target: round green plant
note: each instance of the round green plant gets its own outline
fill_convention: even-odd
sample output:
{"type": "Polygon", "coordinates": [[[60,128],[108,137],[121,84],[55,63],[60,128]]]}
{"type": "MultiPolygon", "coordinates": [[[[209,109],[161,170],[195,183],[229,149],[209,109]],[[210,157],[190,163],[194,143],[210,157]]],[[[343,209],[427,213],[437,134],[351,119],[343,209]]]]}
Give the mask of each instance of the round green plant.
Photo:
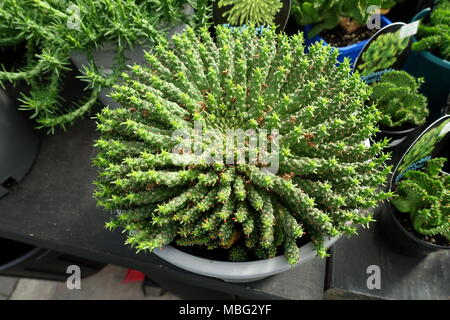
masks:
{"type": "Polygon", "coordinates": [[[440,235],[446,238],[450,242],[450,175],[442,172],[443,166],[446,160],[445,158],[435,158],[428,161],[424,171],[414,170],[408,171],[396,187],[396,198],[391,200],[394,206],[402,213],[409,213],[415,231],[426,236],[431,236],[440,235]]]}
{"type": "Polygon", "coordinates": [[[423,21],[419,27],[417,37],[420,40],[413,44],[412,49],[416,51],[421,51],[426,50],[435,52],[444,59],[450,61],[450,0],[439,0],[431,14],[429,21],[423,21]]]}
{"type": "Polygon", "coordinates": [[[236,25],[252,24],[257,25],[269,25],[273,23],[276,15],[283,6],[283,3],[279,0],[219,0],[218,5],[219,9],[226,6],[231,6],[231,8],[223,14],[231,25],[236,25]]]}
{"type": "Polygon", "coordinates": [[[189,28],[174,37],[172,42],[163,41],[146,55],[149,66],[133,66],[112,95],[123,107],[116,109],[105,108],[98,116],[98,129],[102,136],[96,143],[98,154],[94,162],[100,169],[95,195],[99,205],[118,214],[106,225],[110,228],[124,228],[128,234],[127,243],[140,250],[153,250],[172,243],[182,246],[198,246],[210,249],[221,248],[229,250],[230,259],[237,261],[256,258],[269,258],[284,252],[290,264],[295,264],[299,258],[298,242],[304,237],[311,240],[319,256],[327,256],[324,244],[328,237],[356,233],[357,225],[372,222],[372,217],[363,210],[374,206],[389,195],[379,189],[390,169],[385,164],[387,157],[382,151],[388,141],[366,144],[376,131],[380,115],[376,108],[364,104],[370,93],[369,87],[356,75],[350,73],[349,61],[336,65],[337,52],[319,43],[314,45],[305,53],[302,33],[291,37],[276,33],[273,28],[265,29],[258,37],[254,27],[230,29],[220,26],[216,28],[217,43],[205,28],[198,33],[189,28]],[[255,145],[250,136],[239,143],[240,133],[228,141],[230,132],[257,133],[260,142],[255,145]]]}
{"type": "Polygon", "coordinates": [[[363,62],[358,65],[358,70],[365,76],[369,75],[377,71],[386,69],[392,66],[396,63],[400,56],[408,46],[410,39],[409,37],[401,38],[399,31],[394,33],[388,33],[378,36],[370,45],[368,49],[364,51],[361,57],[363,62]]]}
{"type": "Polygon", "coordinates": [[[404,71],[391,71],[384,74],[379,82],[373,85],[373,91],[371,95],[371,101],[377,104],[378,109],[383,113],[380,122],[381,125],[388,128],[395,128],[407,124],[415,126],[423,125],[426,121],[429,111],[427,107],[427,98],[418,92],[423,81],[421,78],[417,79],[404,71]]]}

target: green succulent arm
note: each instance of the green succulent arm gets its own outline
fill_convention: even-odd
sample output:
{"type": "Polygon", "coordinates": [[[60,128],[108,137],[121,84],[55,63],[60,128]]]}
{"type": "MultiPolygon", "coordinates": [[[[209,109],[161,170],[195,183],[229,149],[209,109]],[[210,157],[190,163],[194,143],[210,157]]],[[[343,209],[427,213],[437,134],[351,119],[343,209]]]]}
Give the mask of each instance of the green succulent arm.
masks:
{"type": "Polygon", "coordinates": [[[389,157],[381,152],[387,141],[365,144],[374,133],[381,114],[375,109],[364,104],[371,91],[357,75],[351,75],[348,61],[336,66],[337,53],[317,43],[305,54],[302,34],[290,37],[266,28],[258,37],[254,26],[234,30],[219,26],[216,30],[216,43],[205,28],[195,32],[191,27],[175,36],[171,44],[164,40],[146,55],[149,66],[132,66],[129,74],[124,74],[112,95],[124,107],[115,109],[104,108],[98,116],[98,128],[102,136],[96,143],[98,153],[94,162],[100,169],[95,196],[99,204],[110,210],[117,210],[131,218],[113,218],[112,226],[124,228],[130,236],[129,243],[139,250],[151,250],[173,242],[180,246],[203,246],[209,249],[228,248],[231,261],[241,261],[245,259],[274,257],[280,249],[292,265],[299,260],[298,240],[308,234],[320,256],[327,256],[324,244],[327,238],[343,234],[354,234],[356,225],[372,221],[372,217],[363,215],[358,209],[373,207],[378,201],[390,195],[379,190],[377,186],[383,183],[390,168],[384,163],[389,157]],[[262,130],[268,130],[260,136],[280,146],[279,171],[270,172],[259,146],[229,144],[235,161],[231,164],[209,159],[194,150],[209,150],[213,141],[205,137],[214,130],[214,136],[224,140],[228,130],[262,130]],[[177,128],[192,138],[198,124],[202,125],[203,138],[193,149],[173,151],[181,141],[171,134],[177,128]],[[253,164],[248,161],[253,153],[259,155],[253,164]],[[238,155],[244,155],[245,163],[237,162],[238,155]],[[279,140],[269,132],[279,130],[279,140]]]}

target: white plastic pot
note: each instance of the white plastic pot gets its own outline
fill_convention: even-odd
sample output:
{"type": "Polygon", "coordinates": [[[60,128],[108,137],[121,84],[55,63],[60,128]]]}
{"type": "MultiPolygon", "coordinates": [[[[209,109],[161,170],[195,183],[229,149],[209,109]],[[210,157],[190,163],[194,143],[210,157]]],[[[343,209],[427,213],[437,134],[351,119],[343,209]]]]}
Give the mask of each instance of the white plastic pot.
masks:
{"type": "MultiPolygon", "coordinates": [[[[311,242],[300,248],[300,258],[296,265],[290,265],[284,255],[269,259],[246,262],[228,262],[212,260],[199,257],[183,252],[169,245],[162,248],[154,250],[155,254],[162,259],[182,269],[198,274],[223,280],[229,282],[243,283],[255,281],[293,269],[315,258],[316,254],[311,242]]],[[[325,244],[326,248],[331,247],[340,237],[336,237],[327,240],[325,244]]]]}

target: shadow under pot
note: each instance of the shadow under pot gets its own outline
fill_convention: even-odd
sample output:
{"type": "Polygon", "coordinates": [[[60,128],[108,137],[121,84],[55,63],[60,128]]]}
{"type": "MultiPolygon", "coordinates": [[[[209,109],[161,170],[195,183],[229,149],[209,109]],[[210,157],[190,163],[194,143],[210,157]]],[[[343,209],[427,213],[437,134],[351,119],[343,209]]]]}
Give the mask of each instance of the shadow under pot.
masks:
{"type": "Polygon", "coordinates": [[[436,241],[438,243],[432,243],[424,240],[418,237],[423,237],[422,235],[418,234],[413,230],[409,215],[408,213],[400,213],[391,203],[386,202],[383,207],[380,219],[380,229],[392,249],[402,255],[412,257],[422,257],[440,250],[446,250],[450,249],[450,246],[443,243],[446,240],[436,241]]]}
{"type": "Polygon", "coordinates": [[[37,156],[39,148],[39,142],[38,137],[34,134],[31,123],[26,117],[25,113],[18,110],[18,105],[16,100],[11,97],[8,92],[0,88],[0,198],[6,195],[9,187],[23,180],[31,168],[37,156]]]}

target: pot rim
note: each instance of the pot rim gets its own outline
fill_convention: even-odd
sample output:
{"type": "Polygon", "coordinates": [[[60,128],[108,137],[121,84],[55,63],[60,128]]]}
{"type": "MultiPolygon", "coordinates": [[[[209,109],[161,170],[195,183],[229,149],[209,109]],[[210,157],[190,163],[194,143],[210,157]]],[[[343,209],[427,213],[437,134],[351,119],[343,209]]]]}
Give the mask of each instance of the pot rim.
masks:
{"type": "MultiPolygon", "coordinates": [[[[300,254],[300,260],[295,264],[290,266],[284,254],[273,258],[246,262],[232,262],[213,260],[192,255],[168,245],[160,249],[156,249],[152,252],[162,259],[176,266],[188,271],[210,277],[217,278],[232,282],[247,282],[254,281],[289,270],[311,260],[317,256],[311,241],[299,248],[300,254]]],[[[326,249],[330,247],[340,238],[340,236],[332,238],[327,238],[325,245],[326,249]]]]}
{"type": "Polygon", "coordinates": [[[405,134],[410,133],[417,129],[418,127],[419,126],[415,126],[413,127],[408,129],[395,131],[396,130],[387,130],[380,128],[380,133],[391,134],[405,134]]]}

